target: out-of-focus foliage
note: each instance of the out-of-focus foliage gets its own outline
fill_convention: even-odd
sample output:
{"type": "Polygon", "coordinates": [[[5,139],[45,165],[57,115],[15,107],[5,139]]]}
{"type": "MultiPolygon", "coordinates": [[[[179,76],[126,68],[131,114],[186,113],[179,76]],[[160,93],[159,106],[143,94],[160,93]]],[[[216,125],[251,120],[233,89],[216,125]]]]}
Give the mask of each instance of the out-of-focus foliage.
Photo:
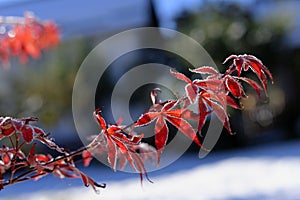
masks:
{"type": "Polygon", "coordinates": [[[37,18],[34,14],[30,12],[25,12],[24,17],[6,16],[0,16],[0,60],[2,66],[8,69],[9,65],[9,60],[13,57],[18,57],[21,62],[26,63],[29,56],[36,59],[40,58],[41,51],[57,45],[60,40],[60,33],[58,28],[55,22],[49,21],[42,21],[37,18]]]}
{"type": "Polygon", "coordinates": [[[11,60],[11,70],[2,70],[0,75],[1,79],[0,90],[0,113],[3,115],[8,115],[18,117],[23,117],[28,115],[38,117],[42,124],[52,126],[63,116],[71,114],[72,96],[72,89],[77,70],[84,58],[91,49],[91,43],[86,39],[73,39],[64,41],[55,49],[45,52],[42,59],[38,60],[31,60],[26,64],[19,66],[21,64],[16,60],[11,60]]]}
{"type": "Polygon", "coordinates": [[[283,37],[286,33],[286,30],[289,24],[289,18],[280,18],[280,16],[273,16],[277,18],[270,17],[262,20],[260,19],[255,20],[255,13],[252,13],[251,8],[243,8],[235,4],[221,3],[223,4],[209,4],[203,7],[197,12],[184,12],[177,20],[178,30],[189,35],[202,44],[205,49],[212,55],[215,62],[222,63],[224,55],[241,52],[251,52],[258,56],[262,56],[267,57],[276,52],[280,51],[280,47],[283,41],[283,37]],[[269,52],[267,55],[264,53],[269,52]]]}

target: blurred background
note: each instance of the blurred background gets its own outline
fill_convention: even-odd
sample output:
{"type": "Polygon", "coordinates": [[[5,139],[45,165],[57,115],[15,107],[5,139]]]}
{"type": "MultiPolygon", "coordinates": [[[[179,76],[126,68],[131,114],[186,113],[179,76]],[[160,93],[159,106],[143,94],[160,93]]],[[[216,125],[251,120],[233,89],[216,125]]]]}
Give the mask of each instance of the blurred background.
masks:
{"type": "MultiPolygon", "coordinates": [[[[246,1],[210,1],[200,0],[176,1],[160,0],[104,1],[93,0],[88,3],[67,0],[55,1],[21,0],[8,1],[2,0],[0,4],[0,13],[4,16],[23,16],[25,11],[31,11],[42,20],[49,19],[54,20],[61,30],[62,40],[59,46],[52,50],[44,52],[42,58],[38,60],[31,59],[27,64],[20,64],[17,59],[11,61],[11,70],[1,70],[0,77],[0,113],[4,116],[8,115],[16,117],[35,116],[39,118],[42,126],[51,132],[58,142],[72,144],[76,146],[80,145],[80,141],[76,135],[72,118],[71,103],[73,82],[77,71],[87,54],[100,42],[112,35],[127,29],[138,27],[153,26],[170,28],[181,32],[195,39],[206,49],[221,71],[223,67],[221,63],[228,55],[245,53],[254,55],[261,59],[274,75],[275,79],[275,85],[269,85],[269,98],[258,99],[253,90],[248,89],[249,98],[243,101],[245,111],[230,111],[232,127],[239,134],[232,136],[224,133],[218,143],[216,149],[237,147],[273,141],[294,139],[300,137],[300,124],[298,100],[299,96],[299,81],[300,69],[298,63],[300,40],[298,36],[300,31],[300,17],[297,10],[300,6],[300,1],[281,1],[277,0],[259,1],[250,0],[246,1]]],[[[113,78],[104,78],[106,90],[99,92],[96,105],[104,105],[108,100],[115,82],[113,78]]],[[[127,58],[128,68],[133,67],[142,61],[134,61],[140,59],[175,66],[180,64],[165,62],[164,56],[151,58],[139,55],[127,58]]],[[[145,98],[140,100],[148,102],[144,110],[150,105],[148,94],[144,94],[145,98]]],[[[141,113],[136,111],[131,114],[138,117],[141,113]]],[[[105,113],[109,116],[109,110],[105,113]]]]}
{"type": "MultiPolygon", "coordinates": [[[[31,59],[27,64],[20,64],[17,59],[11,61],[11,67],[8,71],[0,68],[0,115],[17,117],[34,116],[40,119],[39,125],[51,133],[58,143],[70,149],[75,149],[82,145],[80,140],[76,133],[72,116],[72,89],[77,70],[90,51],[99,43],[110,36],[131,28],[152,26],[163,27],[177,30],[195,39],[206,49],[222,72],[222,61],[231,54],[251,54],[260,58],[273,74],[275,81],[275,85],[269,85],[269,98],[259,98],[252,89],[247,90],[249,97],[243,101],[246,110],[240,111],[230,110],[232,128],[237,134],[231,137],[225,130],[215,148],[216,152],[226,149],[239,148],[284,141],[299,140],[300,134],[300,111],[298,100],[300,93],[300,68],[299,64],[300,48],[300,1],[294,0],[267,0],[263,1],[253,0],[142,0],[123,1],[119,0],[92,0],[88,1],[70,0],[55,0],[51,1],[29,0],[0,0],[0,16],[23,16],[25,11],[31,11],[42,20],[50,19],[58,23],[62,36],[62,41],[56,48],[43,52],[42,58],[38,60],[31,59]]],[[[108,103],[115,80],[108,78],[104,80],[107,89],[101,92],[101,98],[96,98],[96,105],[108,103]]],[[[159,58],[153,57],[155,62],[166,64],[173,61],[165,61],[164,57],[159,58]]],[[[131,68],[141,61],[131,61],[138,57],[130,58],[131,68]]],[[[139,99],[150,103],[148,95],[144,96],[139,99]]],[[[110,120],[109,111],[105,111],[109,122],[110,120]]],[[[141,57],[149,61],[147,55],[141,57]]],[[[190,150],[194,151],[196,146],[192,146],[190,150]]],[[[140,112],[131,115],[139,116],[140,112]]]]}

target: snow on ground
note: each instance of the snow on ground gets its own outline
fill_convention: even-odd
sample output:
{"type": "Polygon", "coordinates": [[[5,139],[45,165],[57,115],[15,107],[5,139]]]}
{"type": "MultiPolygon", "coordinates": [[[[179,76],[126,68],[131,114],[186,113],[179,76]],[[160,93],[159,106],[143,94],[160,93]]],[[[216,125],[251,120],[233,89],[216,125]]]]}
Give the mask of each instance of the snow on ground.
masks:
{"type": "MultiPolygon", "coordinates": [[[[49,190],[32,193],[26,193],[18,195],[14,194],[6,194],[5,198],[1,198],[1,191],[0,194],[0,199],[21,200],[70,200],[127,199],[131,200],[136,199],[140,200],[161,199],[166,200],[173,199],[224,199],[228,200],[235,199],[300,199],[300,141],[269,145],[247,149],[213,153],[209,154],[207,158],[201,160],[197,159],[193,156],[185,157],[172,164],[172,166],[155,173],[150,173],[151,178],[154,182],[153,184],[144,182],[142,188],[136,174],[132,174],[132,178],[118,180],[114,178],[112,181],[105,181],[108,185],[106,189],[102,190],[98,196],[91,188],[79,187],[66,187],[61,190],[57,189],[51,190],[52,186],[49,186],[49,190]]],[[[33,184],[39,184],[37,181],[33,184]]]]}

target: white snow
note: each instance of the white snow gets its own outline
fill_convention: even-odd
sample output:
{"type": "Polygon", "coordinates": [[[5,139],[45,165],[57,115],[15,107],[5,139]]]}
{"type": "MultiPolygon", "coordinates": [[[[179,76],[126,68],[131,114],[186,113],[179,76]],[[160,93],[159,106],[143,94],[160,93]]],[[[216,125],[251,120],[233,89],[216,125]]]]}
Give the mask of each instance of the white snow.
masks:
{"type": "Polygon", "coordinates": [[[195,161],[195,157],[184,159],[179,163],[174,163],[173,169],[176,169],[176,164],[179,169],[167,171],[150,177],[155,182],[152,184],[145,181],[142,188],[136,174],[133,174],[133,178],[122,180],[107,181],[107,188],[101,191],[99,195],[95,194],[91,188],[79,187],[70,187],[63,190],[48,191],[41,191],[30,194],[23,194],[20,196],[11,197],[8,199],[31,200],[64,200],[62,199],[71,200],[121,199],[140,200],[161,199],[166,200],[170,199],[174,200],[179,199],[278,199],[300,199],[300,141],[286,144],[261,147],[245,150],[222,152],[208,155],[207,160],[195,161]],[[186,162],[197,163],[199,164],[186,165],[186,162]],[[182,163],[186,167],[180,167],[182,163]]]}

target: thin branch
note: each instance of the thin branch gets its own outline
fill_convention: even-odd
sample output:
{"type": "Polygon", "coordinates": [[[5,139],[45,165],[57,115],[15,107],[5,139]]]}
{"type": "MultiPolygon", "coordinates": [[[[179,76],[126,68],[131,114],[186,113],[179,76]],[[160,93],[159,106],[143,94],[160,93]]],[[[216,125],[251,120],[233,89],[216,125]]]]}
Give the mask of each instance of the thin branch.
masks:
{"type": "MultiPolygon", "coordinates": [[[[2,184],[3,186],[4,187],[11,184],[15,184],[26,180],[30,179],[30,177],[26,177],[37,170],[37,168],[32,168],[22,174],[2,184]]],[[[83,147],[67,155],[57,157],[54,159],[48,162],[41,165],[42,166],[46,166],[56,162],[59,161],[73,157],[80,154],[84,151],[92,147],[83,147]]]]}

